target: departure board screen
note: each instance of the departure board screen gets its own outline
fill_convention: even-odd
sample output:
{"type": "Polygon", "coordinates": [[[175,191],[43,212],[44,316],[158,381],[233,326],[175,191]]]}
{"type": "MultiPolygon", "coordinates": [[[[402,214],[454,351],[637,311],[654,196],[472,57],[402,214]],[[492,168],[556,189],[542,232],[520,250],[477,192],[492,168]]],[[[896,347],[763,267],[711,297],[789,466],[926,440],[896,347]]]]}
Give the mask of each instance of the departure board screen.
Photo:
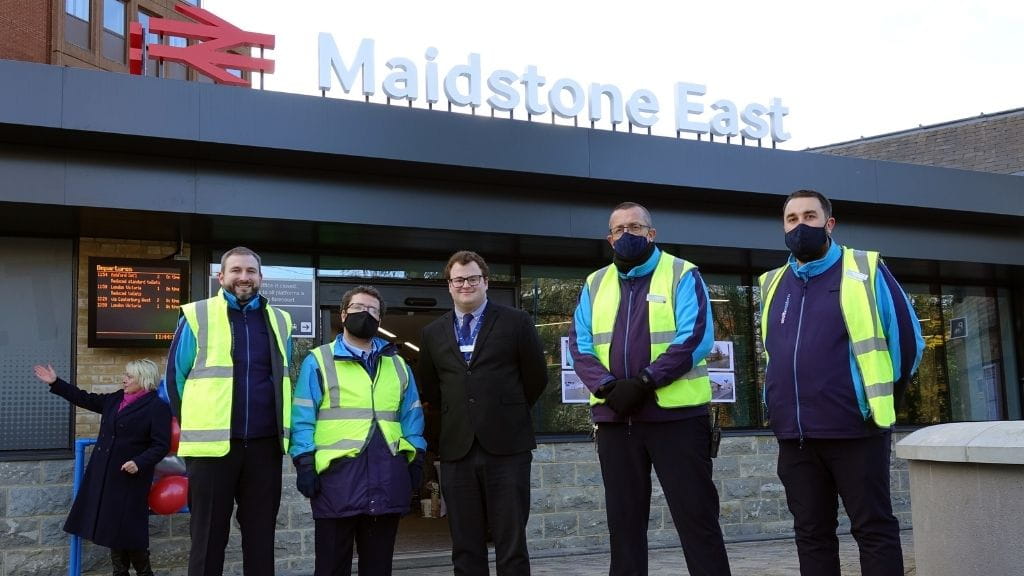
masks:
{"type": "Polygon", "coordinates": [[[188,261],[90,257],[89,262],[89,324],[88,343],[89,347],[163,347],[169,345],[174,333],[182,300],[187,294],[188,261]]]}

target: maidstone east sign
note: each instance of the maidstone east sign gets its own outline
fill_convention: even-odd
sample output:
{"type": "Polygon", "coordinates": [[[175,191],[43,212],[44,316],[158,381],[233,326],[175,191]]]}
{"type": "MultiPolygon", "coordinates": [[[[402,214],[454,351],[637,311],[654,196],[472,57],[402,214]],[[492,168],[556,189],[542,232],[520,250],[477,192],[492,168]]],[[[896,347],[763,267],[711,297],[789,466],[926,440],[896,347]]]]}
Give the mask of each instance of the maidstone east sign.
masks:
{"type": "MultiPolygon", "coordinates": [[[[485,104],[494,112],[508,113],[511,118],[516,110],[523,109],[528,119],[547,115],[578,120],[583,113],[592,126],[606,121],[615,127],[627,120],[630,126],[650,130],[666,112],[659,97],[649,89],[634,89],[627,98],[615,84],[591,83],[587,88],[572,78],[559,78],[549,83],[534,64],[526,65],[521,73],[501,68],[485,74],[480,54],[471,53],[461,62],[448,68],[442,76],[437,49],[428,46],[420,63],[403,56],[393,56],[383,63],[388,71],[378,86],[378,63],[375,40],[362,38],[353,54],[343,54],[331,34],[322,32],[318,36],[318,88],[325,96],[336,80],[346,95],[357,89],[368,100],[380,90],[390,100],[415,102],[422,97],[431,109],[440,101],[442,91],[450,106],[480,108],[485,104]],[[484,99],[484,86],[489,94],[484,99]]],[[[138,22],[130,23],[130,73],[143,74],[144,50],[152,60],[179,62],[222,84],[250,86],[250,82],[231,71],[274,73],[274,61],[248,55],[251,48],[274,49],[275,36],[244,31],[204,9],[181,3],[174,9],[193,21],[189,22],[168,19],[150,18],[149,33],[193,40],[190,45],[176,47],[155,42],[143,47],[144,32],[138,22]]],[[[706,85],[677,81],[671,96],[676,135],[686,133],[760,140],[767,137],[778,144],[791,138],[783,126],[789,111],[778,97],[766,103],[753,102],[743,105],[721,98],[706,106],[701,98],[707,95],[706,85]]]]}

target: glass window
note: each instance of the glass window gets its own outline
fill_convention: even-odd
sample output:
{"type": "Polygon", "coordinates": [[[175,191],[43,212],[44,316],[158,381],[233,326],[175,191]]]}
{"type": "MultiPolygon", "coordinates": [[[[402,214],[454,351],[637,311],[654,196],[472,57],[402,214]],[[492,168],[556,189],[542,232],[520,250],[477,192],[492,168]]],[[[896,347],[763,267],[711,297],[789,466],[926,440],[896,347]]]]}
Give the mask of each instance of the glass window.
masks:
{"type": "MultiPolygon", "coordinates": [[[[184,65],[177,62],[172,62],[168,61],[164,63],[164,77],[181,80],[187,80],[188,76],[187,69],[184,65]]],[[[176,47],[187,47],[188,44],[186,38],[176,37],[167,37],[167,44],[176,47]]]]}
{"type": "Polygon", "coordinates": [[[943,314],[940,296],[927,285],[905,284],[903,287],[914,308],[920,323],[925,346],[917,372],[908,386],[899,407],[897,418],[898,424],[929,425],[950,421],[949,390],[945,359],[945,350],[946,338],[942,332],[943,314]]]}
{"type": "Polygon", "coordinates": [[[90,35],[90,0],[66,0],[65,5],[65,25],[64,33],[65,41],[86,49],[91,48],[90,35]]]}
{"type": "Polygon", "coordinates": [[[121,0],[104,0],[103,9],[102,54],[105,59],[124,64],[126,55],[125,25],[125,3],[121,0]]]}
{"type": "MultiPolygon", "coordinates": [[[[336,277],[399,280],[444,280],[443,273],[447,260],[442,261],[332,256],[323,256],[320,261],[319,277],[336,277]]],[[[514,279],[512,266],[508,264],[488,262],[489,274],[489,282],[512,282],[514,279]]]]}
{"type": "Polygon", "coordinates": [[[712,383],[713,401],[720,406],[719,420],[723,427],[753,427],[761,425],[761,395],[758,383],[762,380],[757,377],[755,335],[753,331],[752,314],[753,300],[752,287],[744,284],[740,275],[701,274],[708,287],[713,316],[716,345],[707,359],[709,373],[712,383]]]}
{"type": "Polygon", "coordinates": [[[533,317],[547,358],[549,384],[534,408],[534,424],[537,432],[544,434],[590,433],[591,425],[589,405],[585,402],[590,393],[583,392],[579,397],[584,403],[563,402],[562,385],[562,363],[564,339],[568,336],[574,312],[586,277],[592,270],[586,269],[531,266],[524,266],[522,274],[521,307],[533,317]]]}
{"type": "Polygon", "coordinates": [[[144,31],[143,42],[143,63],[145,75],[156,77],[160,75],[160,65],[158,61],[153,59],[148,58],[148,46],[151,44],[160,44],[160,36],[150,32],[150,19],[156,16],[141,10],[138,12],[138,20],[144,31]]]}

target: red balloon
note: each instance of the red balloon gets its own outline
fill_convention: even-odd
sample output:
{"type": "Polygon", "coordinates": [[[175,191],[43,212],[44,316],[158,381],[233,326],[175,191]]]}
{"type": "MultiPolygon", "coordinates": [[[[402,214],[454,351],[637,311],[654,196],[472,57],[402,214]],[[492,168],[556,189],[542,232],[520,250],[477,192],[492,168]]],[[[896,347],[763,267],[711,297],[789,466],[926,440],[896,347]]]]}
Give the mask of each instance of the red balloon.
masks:
{"type": "Polygon", "coordinates": [[[172,416],[171,423],[171,429],[170,448],[169,455],[176,455],[179,445],[181,429],[177,419],[172,416]]]}
{"type": "Polygon", "coordinates": [[[187,505],[188,483],[187,476],[166,476],[154,483],[151,488],[148,499],[149,507],[154,513],[164,515],[175,513],[187,505]]]}

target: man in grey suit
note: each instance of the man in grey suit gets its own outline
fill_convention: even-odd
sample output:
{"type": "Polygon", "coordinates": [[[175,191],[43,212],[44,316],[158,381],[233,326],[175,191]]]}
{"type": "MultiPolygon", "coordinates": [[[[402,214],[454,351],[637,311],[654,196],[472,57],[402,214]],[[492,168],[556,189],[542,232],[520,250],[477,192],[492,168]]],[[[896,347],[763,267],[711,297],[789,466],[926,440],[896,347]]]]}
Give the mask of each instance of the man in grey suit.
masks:
{"type": "Polygon", "coordinates": [[[488,269],[485,260],[473,251],[459,251],[450,258],[445,271],[455,308],[423,328],[417,377],[423,399],[441,408],[440,448],[442,492],[447,504],[453,548],[452,555],[455,575],[488,575],[486,536],[489,527],[494,540],[498,576],[528,575],[530,571],[525,532],[530,506],[530,469],[535,441],[530,410],[547,384],[546,362],[537,331],[530,316],[519,310],[487,301],[488,269]]]}

